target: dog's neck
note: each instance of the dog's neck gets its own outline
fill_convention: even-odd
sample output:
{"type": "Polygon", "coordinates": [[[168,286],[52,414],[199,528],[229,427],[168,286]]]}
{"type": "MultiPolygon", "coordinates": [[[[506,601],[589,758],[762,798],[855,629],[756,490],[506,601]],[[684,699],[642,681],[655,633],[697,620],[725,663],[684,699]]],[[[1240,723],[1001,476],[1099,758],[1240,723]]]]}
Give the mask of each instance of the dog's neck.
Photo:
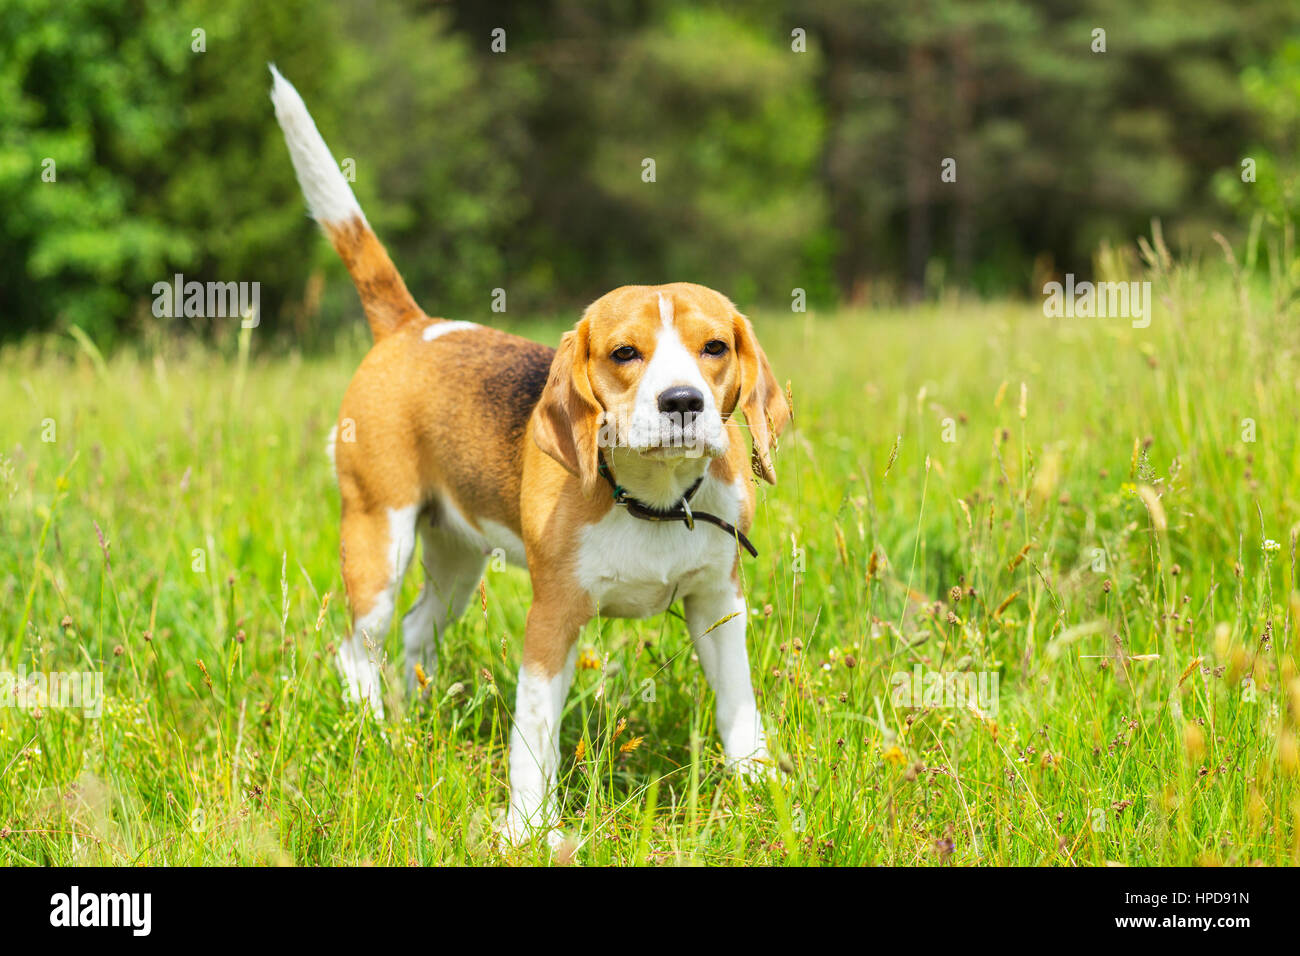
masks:
{"type": "Polygon", "coordinates": [[[669,509],[678,504],[684,495],[705,473],[712,459],[703,455],[693,457],[659,458],[644,457],[630,449],[620,447],[606,450],[607,459],[615,480],[629,496],[654,509],[669,509]]]}

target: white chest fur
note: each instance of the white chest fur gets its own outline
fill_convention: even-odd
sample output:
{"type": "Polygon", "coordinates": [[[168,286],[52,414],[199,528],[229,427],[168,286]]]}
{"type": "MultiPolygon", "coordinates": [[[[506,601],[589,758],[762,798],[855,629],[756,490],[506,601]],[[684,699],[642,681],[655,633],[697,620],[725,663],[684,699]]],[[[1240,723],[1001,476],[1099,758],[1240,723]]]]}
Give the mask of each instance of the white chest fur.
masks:
{"type": "MultiPolygon", "coordinates": [[[[663,612],[674,601],[700,590],[714,590],[732,574],[737,547],[735,539],[711,523],[696,522],[693,531],[680,522],[657,522],[636,518],[617,505],[601,521],[582,530],[578,542],[577,576],[580,584],[595,601],[600,615],[608,617],[642,618],[663,612]]],[[[739,519],[743,484],[727,485],[708,476],[692,499],[692,509],[712,513],[733,524],[739,519]]]]}

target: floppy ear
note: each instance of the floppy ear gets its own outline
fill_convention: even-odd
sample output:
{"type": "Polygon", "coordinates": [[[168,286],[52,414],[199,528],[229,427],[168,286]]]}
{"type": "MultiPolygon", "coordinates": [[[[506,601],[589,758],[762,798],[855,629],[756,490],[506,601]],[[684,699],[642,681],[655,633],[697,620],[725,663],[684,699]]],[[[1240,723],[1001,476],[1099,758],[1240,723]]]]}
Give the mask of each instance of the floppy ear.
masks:
{"type": "Polygon", "coordinates": [[[771,445],[791,419],[791,411],[784,392],[777,381],[766,356],[758,342],[750,321],[740,313],[736,313],[734,334],[741,375],[739,404],[745,415],[752,439],[752,464],[755,474],[772,484],[776,484],[776,475],[771,459],[771,445]]]}
{"type": "Polygon", "coordinates": [[[588,320],[584,317],[573,330],[564,334],[551,366],[549,376],[532,419],[533,438],[541,450],[579,478],[584,495],[590,496],[595,489],[598,477],[598,421],[601,408],[592,391],[587,370],[589,355],[588,320]]]}

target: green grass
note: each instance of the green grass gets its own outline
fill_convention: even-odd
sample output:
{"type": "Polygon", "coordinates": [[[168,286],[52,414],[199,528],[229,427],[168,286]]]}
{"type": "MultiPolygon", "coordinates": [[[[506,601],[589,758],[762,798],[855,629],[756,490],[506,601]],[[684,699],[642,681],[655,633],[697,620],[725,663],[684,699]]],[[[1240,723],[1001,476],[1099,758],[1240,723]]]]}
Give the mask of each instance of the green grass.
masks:
{"type": "MultiPolygon", "coordinates": [[[[593,623],[580,639],[601,665],[578,671],[562,735],[563,822],[582,864],[1295,864],[1298,850],[1295,546],[1300,445],[1296,312],[1185,267],[1154,276],[1158,312],[1147,330],[1120,320],[1048,320],[1036,306],[953,304],[905,311],[755,316],[778,376],[791,379],[797,426],[781,440],[778,488],[760,491],[756,560],[745,560],[753,678],[783,765],[770,785],[743,785],[723,774],[709,693],[680,617],[593,623]],[[897,707],[889,678],[915,667],[998,674],[999,712],[986,719],[966,709],[897,707]]],[[[529,587],[521,571],[488,570],[482,594],[447,638],[430,702],[411,708],[390,665],[390,717],[379,727],[344,707],[332,654],[347,625],[338,566],[337,499],[323,441],[362,349],[359,336],[330,359],[301,358],[252,340],[250,354],[167,351],[97,357],[87,342],[29,343],[2,353],[0,437],[0,669],[103,671],[107,701],[98,720],[60,709],[0,708],[0,864],[402,864],[550,862],[549,848],[496,846],[491,820],[507,801],[505,751],[529,587]]],[[[410,576],[398,610],[410,606],[419,582],[410,576]]],[[[561,323],[526,330],[554,342],[561,323]]]]}

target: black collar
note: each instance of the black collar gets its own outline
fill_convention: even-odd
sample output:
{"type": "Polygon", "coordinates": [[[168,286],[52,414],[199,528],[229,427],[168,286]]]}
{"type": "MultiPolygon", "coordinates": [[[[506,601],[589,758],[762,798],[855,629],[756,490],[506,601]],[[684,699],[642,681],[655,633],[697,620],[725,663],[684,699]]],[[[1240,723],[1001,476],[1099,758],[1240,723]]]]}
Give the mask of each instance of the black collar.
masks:
{"type": "Polygon", "coordinates": [[[682,521],[688,529],[693,530],[697,519],[715,525],[737,540],[753,558],[758,556],[757,550],[744,533],[730,523],[715,515],[690,509],[690,500],[698,490],[703,480],[703,476],[695,481],[686,491],[676,506],[668,509],[653,508],[628,495],[625,489],[616,483],[602,452],[598,458],[598,472],[612,487],[614,504],[624,506],[630,515],[643,520],[654,521],[682,521]]]}

